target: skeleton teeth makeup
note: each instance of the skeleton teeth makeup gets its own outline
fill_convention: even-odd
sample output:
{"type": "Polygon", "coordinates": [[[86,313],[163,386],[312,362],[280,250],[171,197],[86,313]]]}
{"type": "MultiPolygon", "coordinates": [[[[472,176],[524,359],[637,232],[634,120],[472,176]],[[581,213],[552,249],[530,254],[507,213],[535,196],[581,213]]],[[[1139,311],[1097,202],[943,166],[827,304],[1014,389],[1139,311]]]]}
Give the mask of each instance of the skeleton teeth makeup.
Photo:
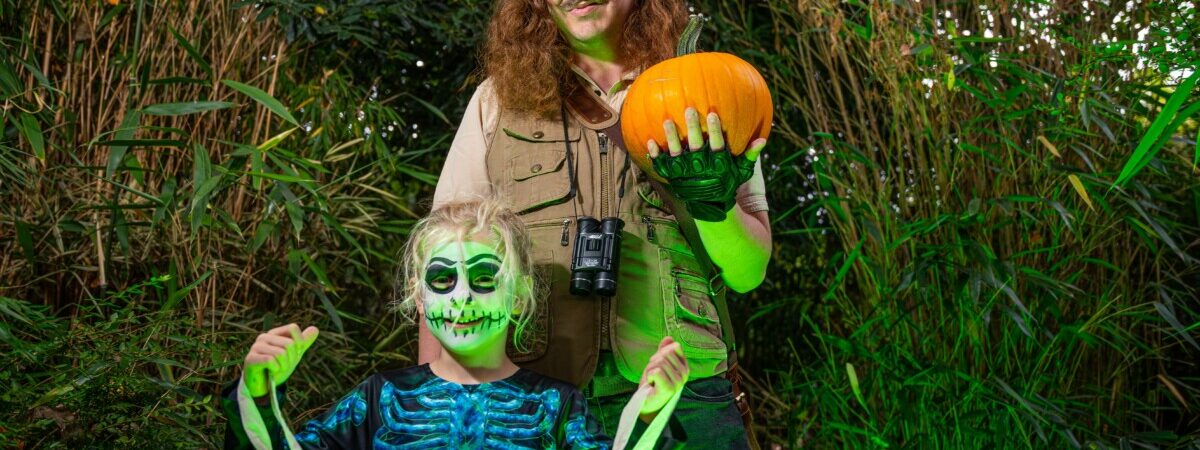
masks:
{"type": "Polygon", "coordinates": [[[498,274],[502,261],[493,247],[483,243],[472,241],[461,242],[456,241],[444,244],[434,249],[426,264],[422,302],[425,319],[429,329],[445,348],[452,352],[467,355],[479,354],[497,343],[502,346],[507,336],[508,323],[512,320],[513,296],[509,289],[499,286],[498,274]]]}

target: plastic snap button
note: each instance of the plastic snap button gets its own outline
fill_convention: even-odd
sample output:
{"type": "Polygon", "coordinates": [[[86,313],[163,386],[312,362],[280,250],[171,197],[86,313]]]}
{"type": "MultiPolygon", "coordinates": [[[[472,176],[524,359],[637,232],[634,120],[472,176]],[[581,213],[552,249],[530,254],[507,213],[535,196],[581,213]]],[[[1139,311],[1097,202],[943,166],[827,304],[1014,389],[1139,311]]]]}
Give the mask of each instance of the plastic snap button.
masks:
{"type": "Polygon", "coordinates": [[[542,138],[544,135],[544,133],[540,131],[536,131],[532,134],[533,138],[538,139],[542,138]]]}
{"type": "Polygon", "coordinates": [[[530,169],[532,173],[539,173],[542,169],[542,165],[538,164],[534,164],[530,169]]]}

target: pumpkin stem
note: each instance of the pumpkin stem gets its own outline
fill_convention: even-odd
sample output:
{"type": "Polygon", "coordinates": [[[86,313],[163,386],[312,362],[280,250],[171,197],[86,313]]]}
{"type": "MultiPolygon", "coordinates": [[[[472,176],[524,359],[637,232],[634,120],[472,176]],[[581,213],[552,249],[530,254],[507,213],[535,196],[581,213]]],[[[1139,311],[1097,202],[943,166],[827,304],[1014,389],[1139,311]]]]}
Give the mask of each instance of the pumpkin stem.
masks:
{"type": "Polygon", "coordinates": [[[700,15],[692,15],[681,35],[677,48],[676,56],[682,56],[695,53],[701,29],[703,20],[700,15]]]}

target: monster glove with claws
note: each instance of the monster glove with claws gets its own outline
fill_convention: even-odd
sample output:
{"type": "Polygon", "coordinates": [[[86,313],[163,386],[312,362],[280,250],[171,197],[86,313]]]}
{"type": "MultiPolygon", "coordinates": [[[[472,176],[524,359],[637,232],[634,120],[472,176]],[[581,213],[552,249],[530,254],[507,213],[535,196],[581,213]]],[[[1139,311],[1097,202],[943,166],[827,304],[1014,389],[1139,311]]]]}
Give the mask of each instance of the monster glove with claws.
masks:
{"type": "Polygon", "coordinates": [[[654,139],[646,143],[653,170],[656,174],[666,180],[666,187],[680,200],[695,219],[712,222],[722,222],[735,205],[738,188],[753,176],[756,161],[767,141],[761,138],[754,141],[742,155],[735,155],[726,150],[719,117],[715,112],[707,115],[707,141],[699,123],[699,113],[693,108],[686,108],[685,121],[688,132],[687,140],[690,151],[684,151],[673,121],[667,119],[663,125],[670,154],[662,154],[654,139]]]}

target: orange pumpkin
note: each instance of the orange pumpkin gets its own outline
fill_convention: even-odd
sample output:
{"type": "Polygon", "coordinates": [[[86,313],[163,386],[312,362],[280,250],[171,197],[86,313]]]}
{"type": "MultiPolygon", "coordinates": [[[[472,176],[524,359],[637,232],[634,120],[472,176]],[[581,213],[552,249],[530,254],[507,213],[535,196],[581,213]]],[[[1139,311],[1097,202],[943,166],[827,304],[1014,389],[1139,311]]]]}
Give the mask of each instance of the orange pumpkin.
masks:
{"type": "Polygon", "coordinates": [[[706,115],[710,112],[716,112],[720,118],[727,149],[736,156],[741,155],[753,140],[767,137],[770,131],[772,118],[772,103],[770,93],[762,76],[751,64],[731,54],[714,52],[688,54],[696,39],[687,35],[698,31],[690,23],[683,40],[692,44],[681,43],[680,51],[683,55],[656,64],[638,76],[630,87],[621,112],[622,132],[626,149],[635,163],[653,178],[661,182],[665,181],[652,170],[646,143],[653,139],[665,153],[667,145],[663,124],[666,119],[673,120],[681,140],[686,140],[685,109],[692,106],[700,113],[702,130],[708,134],[706,115]]]}

